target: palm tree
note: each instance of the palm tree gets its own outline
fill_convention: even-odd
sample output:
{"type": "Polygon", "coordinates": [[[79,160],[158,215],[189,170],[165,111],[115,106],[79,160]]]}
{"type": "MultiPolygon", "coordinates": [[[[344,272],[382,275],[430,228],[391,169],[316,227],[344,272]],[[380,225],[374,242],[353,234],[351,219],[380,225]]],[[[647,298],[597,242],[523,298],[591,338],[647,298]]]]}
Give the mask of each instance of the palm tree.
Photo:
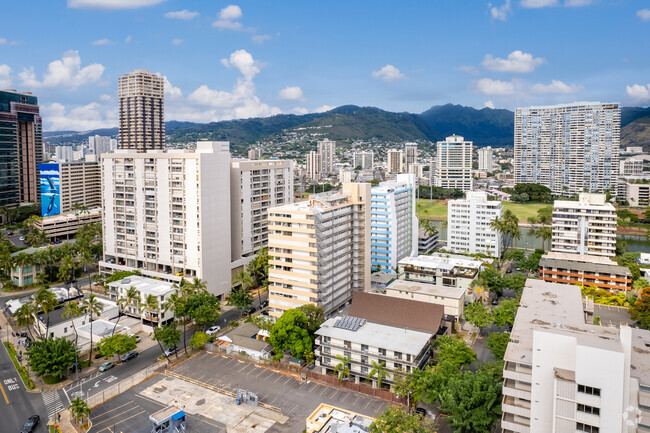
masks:
{"type": "Polygon", "coordinates": [[[36,309],[33,303],[24,304],[15,312],[14,317],[18,326],[25,326],[32,340],[34,339],[31,329],[32,326],[35,322],[36,309]]]}
{"type": "MultiPolygon", "coordinates": [[[[548,226],[540,226],[535,228],[534,228],[532,232],[536,238],[541,238],[543,243],[548,240],[551,240],[552,236],[552,228],[548,226]]],[[[549,242],[549,251],[551,247],[550,243],[549,242]]]]}
{"type": "Polygon", "coordinates": [[[374,359],[371,363],[371,370],[366,378],[371,381],[373,377],[377,377],[377,388],[381,388],[382,381],[385,376],[389,375],[385,367],[387,362],[381,360],[381,363],[377,363],[374,359]]]}
{"type": "Polygon", "coordinates": [[[25,236],[25,240],[30,246],[35,247],[41,246],[45,244],[49,243],[50,239],[49,235],[45,232],[37,228],[33,228],[30,233],[25,236]]]}
{"type": "Polygon", "coordinates": [[[36,277],[37,284],[43,287],[49,286],[49,280],[47,274],[41,272],[37,274],[36,277]]]}
{"type": "Polygon", "coordinates": [[[240,289],[235,289],[231,291],[230,296],[228,300],[228,305],[236,306],[238,309],[243,310],[247,309],[253,302],[253,297],[242,287],[238,288],[240,289]]]}
{"type": "Polygon", "coordinates": [[[45,288],[40,288],[33,296],[33,301],[35,308],[36,312],[42,311],[47,316],[47,320],[45,338],[47,338],[49,334],[49,313],[54,310],[58,303],[55,294],[45,288]]]}
{"type": "Polygon", "coordinates": [[[104,308],[104,304],[99,301],[95,294],[91,294],[81,303],[81,310],[82,314],[86,314],[89,318],[90,324],[90,345],[89,360],[92,364],[93,328],[93,316],[99,316],[104,308]]]}
{"type": "Polygon", "coordinates": [[[84,249],[79,256],[77,262],[79,267],[83,267],[83,272],[87,271],[86,270],[86,265],[89,265],[88,272],[88,279],[89,289],[92,294],[92,288],[90,274],[90,265],[94,264],[95,260],[89,250],[84,249]]]}
{"type": "Polygon", "coordinates": [[[90,414],[90,409],[85,401],[78,397],[71,401],[69,408],[70,413],[74,418],[78,425],[83,418],[88,418],[90,414]]]}
{"type": "Polygon", "coordinates": [[[504,247],[502,252],[502,256],[509,247],[511,242],[515,239],[521,239],[521,232],[519,228],[519,223],[518,219],[510,209],[506,209],[501,216],[496,218],[490,222],[490,227],[495,230],[504,237],[504,247]]]}
{"type": "Polygon", "coordinates": [[[438,233],[438,229],[432,224],[431,220],[421,218],[419,222],[420,227],[424,229],[426,235],[429,236],[433,236],[437,234],[438,233]]]}
{"type": "MultiPolygon", "coordinates": [[[[173,311],[174,315],[174,319],[176,319],[179,312],[184,313],[187,299],[184,295],[179,296],[177,293],[172,293],[168,298],[168,299],[163,306],[164,311],[173,311]]],[[[182,316],[183,328],[183,338],[184,350],[187,355],[186,336],[186,321],[184,315],[182,316]]]]}
{"type": "Polygon", "coordinates": [[[187,283],[188,287],[194,291],[194,293],[199,293],[206,292],[207,290],[207,283],[195,276],[191,283],[187,283]]]}
{"type": "Polygon", "coordinates": [[[140,293],[135,287],[131,286],[126,290],[125,296],[120,298],[117,300],[118,308],[118,317],[116,321],[111,335],[114,335],[117,326],[121,316],[126,308],[131,305],[137,306],[139,310],[141,295],[140,293]]]}
{"type": "Polygon", "coordinates": [[[75,335],[75,347],[77,347],[78,341],[78,335],[74,321],[75,318],[81,316],[82,312],[80,307],[77,301],[69,301],[64,304],[64,309],[62,317],[66,319],[71,319],[72,324],[75,335]]]}
{"type": "Polygon", "coordinates": [[[19,253],[19,254],[13,257],[13,267],[18,268],[22,273],[23,268],[28,267],[33,265],[33,257],[29,254],[23,253],[19,253]]]}
{"type": "Polygon", "coordinates": [[[345,357],[339,354],[335,356],[340,362],[334,367],[334,372],[338,374],[338,378],[339,382],[350,377],[350,371],[349,366],[351,361],[351,357],[345,357]]]}
{"type": "Polygon", "coordinates": [[[61,261],[57,278],[67,283],[71,283],[75,278],[76,271],[79,267],[78,261],[77,263],[71,255],[65,255],[61,261]]]}
{"type": "Polygon", "coordinates": [[[158,337],[157,331],[160,324],[160,312],[158,300],[156,296],[151,294],[146,297],[144,302],[141,305],[141,311],[143,312],[148,311],[150,319],[152,319],[152,315],[155,311],[158,315],[158,323],[153,327],[154,333],[154,339],[157,341],[163,355],[169,363],[169,358],[166,354],[161,342],[158,337]]]}
{"type": "Polygon", "coordinates": [[[240,288],[247,292],[253,285],[253,279],[251,274],[247,270],[241,269],[238,273],[234,275],[232,279],[233,285],[240,285],[240,288]]]}

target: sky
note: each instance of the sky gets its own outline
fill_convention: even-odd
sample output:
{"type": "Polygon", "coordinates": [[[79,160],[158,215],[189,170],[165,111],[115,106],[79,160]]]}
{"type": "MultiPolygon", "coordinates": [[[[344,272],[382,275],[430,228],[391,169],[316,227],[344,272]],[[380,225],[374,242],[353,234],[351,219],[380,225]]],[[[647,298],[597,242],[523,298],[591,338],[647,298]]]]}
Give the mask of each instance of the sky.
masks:
{"type": "Polygon", "coordinates": [[[435,105],[451,103],[475,107],[505,108],[585,101],[619,102],[624,106],[648,106],[650,102],[650,0],[517,0],[325,1],[284,0],[223,2],[212,0],[32,0],[3,2],[3,24],[0,28],[0,87],[33,92],[39,99],[45,130],[86,130],[117,125],[117,77],[135,69],[146,69],[165,77],[165,116],[167,120],[205,122],[291,113],[321,112],[342,105],[374,106],[391,111],[422,112],[435,105]]]}

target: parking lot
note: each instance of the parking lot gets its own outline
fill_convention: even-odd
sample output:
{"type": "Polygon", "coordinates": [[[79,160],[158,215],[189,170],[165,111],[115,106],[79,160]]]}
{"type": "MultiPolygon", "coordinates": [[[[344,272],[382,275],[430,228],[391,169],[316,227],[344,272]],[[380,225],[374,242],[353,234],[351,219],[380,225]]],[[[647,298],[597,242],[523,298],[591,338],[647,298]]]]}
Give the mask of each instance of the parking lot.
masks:
{"type": "Polygon", "coordinates": [[[176,395],[188,414],[188,432],[207,433],[230,431],[256,431],[274,433],[292,433],[304,430],[306,417],[323,402],[369,416],[376,416],[386,408],[387,402],[360,394],[309,382],[302,382],[290,376],[235,359],[204,352],[178,366],[166,374],[159,374],[93,410],[93,433],[149,432],[150,424],[147,416],[174,402],[176,395]],[[260,402],[271,406],[271,409],[237,406],[231,396],[239,388],[257,394],[260,402]],[[245,430],[241,424],[234,430],[230,427],[239,410],[241,419],[252,424],[245,430]]]}
{"type": "Polygon", "coordinates": [[[633,326],[634,322],[631,319],[627,308],[598,304],[594,304],[594,316],[600,317],[602,326],[614,326],[619,327],[623,322],[633,326]]]}

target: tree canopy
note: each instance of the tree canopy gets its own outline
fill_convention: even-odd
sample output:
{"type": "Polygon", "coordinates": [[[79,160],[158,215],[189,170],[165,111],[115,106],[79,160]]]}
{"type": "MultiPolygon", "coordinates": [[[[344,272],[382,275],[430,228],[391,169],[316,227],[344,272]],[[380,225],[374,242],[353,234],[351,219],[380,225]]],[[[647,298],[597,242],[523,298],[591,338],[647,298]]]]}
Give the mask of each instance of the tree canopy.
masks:
{"type": "Polygon", "coordinates": [[[633,304],[630,308],[629,311],[631,319],[636,321],[639,326],[645,329],[650,330],[650,288],[645,288],[641,293],[636,299],[633,304]]]}
{"type": "Polygon", "coordinates": [[[29,355],[29,367],[35,372],[37,376],[49,375],[58,377],[62,377],[66,374],[67,370],[75,361],[75,356],[76,350],[74,342],[61,337],[54,339],[48,338],[34,341],[27,351],[29,355]]]}
{"type": "Polygon", "coordinates": [[[325,316],[323,307],[313,304],[306,304],[299,307],[298,308],[305,316],[307,319],[307,328],[310,334],[310,335],[314,336],[316,331],[317,331],[323,322],[325,322],[325,316]]]}
{"type": "Polygon", "coordinates": [[[216,296],[207,292],[199,291],[188,295],[186,300],[183,305],[179,305],[180,309],[176,313],[177,316],[188,316],[192,318],[195,324],[204,328],[209,325],[211,325],[219,318],[221,310],[221,306],[219,298],[216,296]]]}
{"type": "Polygon", "coordinates": [[[473,362],[476,358],[476,354],[472,349],[468,347],[464,340],[460,338],[448,335],[444,335],[437,338],[434,345],[438,362],[448,362],[459,367],[473,362]]]}
{"type": "Polygon", "coordinates": [[[501,327],[507,324],[513,326],[519,303],[516,299],[503,299],[497,307],[493,308],[492,313],[494,323],[499,327],[501,327]]]}
{"type": "Polygon", "coordinates": [[[128,336],[124,334],[115,334],[111,336],[105,337],[98,343],[98,348],[100,352],[105,358],[109,358],[115,355],[126,353],[136,348],[136,338],[133,336],[128,336]]]}
{"type": "Polygon", "coordinates": [[[496,360],[499,361],[503,360],[504,358],[507,346],[510,340],[510,332],[491,332],[488,336],[486,345],[493,355],[496,360]]]}
{"type": "Polygon", "coordinates": [[[293,356],[300,359],[305,359],[307,355],[313,351],[313,341],[308,330],[308,320],[301,310],[295,309],[291,309],[284,312],[271,329],[269,341],[274,348],[277,357],[280,358],[285,350],[290,350],[293,356]]]}
{"type": "Polygon", "coordinates": [[[424,419],[420,419],[417,415],[407,413],[404,409],[396,407],[389,406],[386,410],[377,417],[370,427],[370,433],[425,433],[433,431],[433,425],[431,421],[424,419]]]}
{"type": "Polygon", "coordinates": [[[482,302],[475,302],[468,304],[465,308],[464,314],[467,321],[473,325],[479,328],[479,330],[485,327],[490,326],[493,320],[491,312],[482,302]]]}

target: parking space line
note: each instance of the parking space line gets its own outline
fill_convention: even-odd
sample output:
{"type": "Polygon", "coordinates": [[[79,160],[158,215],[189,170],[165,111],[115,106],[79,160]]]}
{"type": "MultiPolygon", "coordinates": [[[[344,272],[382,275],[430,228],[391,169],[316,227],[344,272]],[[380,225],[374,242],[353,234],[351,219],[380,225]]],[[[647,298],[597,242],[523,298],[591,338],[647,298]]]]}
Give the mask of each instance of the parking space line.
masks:
{"type": "Polygon", "coordinates": [[[125,406],[130,405],[133,403],[129,402],[115,408],[111,409],[99,414],[100,415],[93,415],[93,418],[99,417],[104,415],[108,413],[121,408],[125,406]]]}
{"type": "Polygon", "coordinates": [[[329,388],[325,386],[323,386],[323,391],[318,395],[321,395],[322,396],[329,388]]]}
{"type": "Polygon", "coordinates": [[[261,368],[262,372],[261,370],[256,376],[255,374],[256,379],[258,377],[267,371],[268,370],[262,369],[261,368]]]}
{"type": "Polygon", "coordinates": [[[145,396],[141,394],[136,394],[134,395],[149,402],[154,403],[162,407],[163,407],[167,406],[149,397],[145,396]]]}
{"type": "Polygon", "coordinates": [[[286,385],[291,379],[292,381],[292,377],[288,377],[287,380],[282,384],[286,385]]]}
{"type": "Polygon", "coordinates": [[[356,404],[361,397],[360,395],[358,396],[357,397],[354,402],[353,405],[357,405],[356,404]]]}
{"type": "Polygon", "coordinates": [[[345,397],[341,400],[341,402],[345,401],[350,395],[352,393],[346,393],[345,397]]]}
{"type": "MultiPolygon", "coordinates": [[[[126,410],[126,411],[117,414],[104,420],[99,422],[93,423],[93,427],[98,425],[106,422],[118,416],[120,416],[134,409],[142,409],[141,407],[136,405],[136,406],[126,410]]],[[[138,416],[146,412],[146,411],[142,410],[141,411],[127,418],[121,420],[120,423],[132,418],[136,416],[138,416]]]]}
{"type": "Polygon", "coordinates": [[[369,400],[367,404],[366,404],[364,408],[365,408],[367,409],[370,404],[371,402],[372,404],[372,400],[369,400]]]}
{"type": "Polygon", "coordinates": [[[276,383],[284,377],[283,375],[278,374],[278,377],[272,382],[275,383],[276,383]]]}
{"type": "Polygon", "coordinates": [[[336,390],[336,392],[329,398],[332,398],[333,399],[340,391],[341,390],[336,390]]]}

